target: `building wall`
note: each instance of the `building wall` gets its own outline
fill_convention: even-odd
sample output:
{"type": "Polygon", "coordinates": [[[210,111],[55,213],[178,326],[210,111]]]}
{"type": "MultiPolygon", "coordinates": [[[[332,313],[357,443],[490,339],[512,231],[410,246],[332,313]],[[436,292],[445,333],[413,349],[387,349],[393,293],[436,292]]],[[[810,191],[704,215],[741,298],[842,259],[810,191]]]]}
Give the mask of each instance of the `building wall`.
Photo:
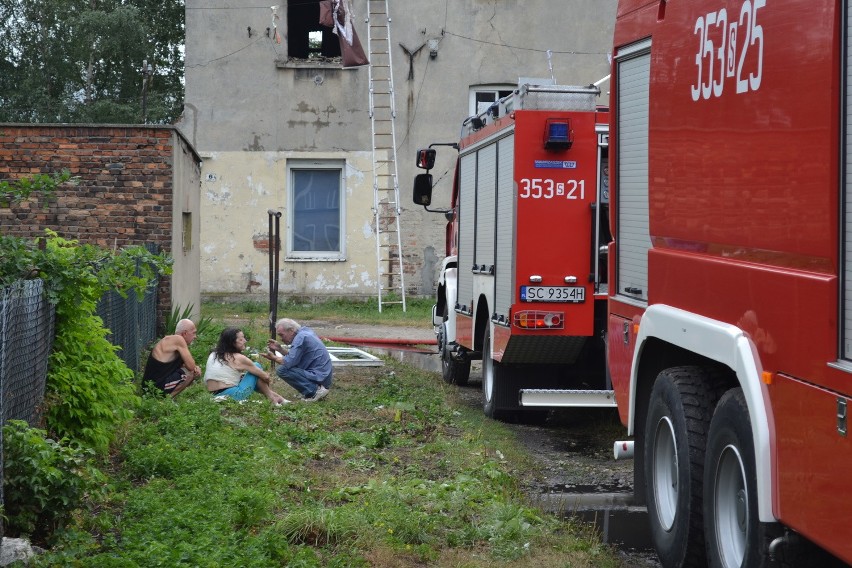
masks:
{"type": "MultiPolygon", "coordinates": [[[[179,243],[184,213],[198,221],[200,158],[174,127],[0,124],[0,179],[12,180],[39,173],[53,173],[66,169],[80,180],[78,185],[61,189],[45,208],[34,201],[22,203],[10,209],[0,209],[0,232],[9,235],[27,237],[43,236],[45,229],[51,229],[66,238],[110,248],[153,243],[174,257],[173,275],[161,279],[159,291],[159,322],[172,306],[195,306],[197,315],[200,308],[200,257],[198,244],[185,252],[179,243]]],[[[195,243],[201,238],[195,226],[195,243]]]]}
{"type": "MultiPolygon", "coordinates": [[[[362,241],[373,239],[368,67],[342,69],[339,64],[318,64],[287,60],[287,0],[273,10],[245,0],[231,0],[226,9],[198,0],[186,0],[186,106],[178,126],[202,156],[202,292],[268,293],[268,263],[268,258],[255,244],[268,234],[267,208],[280,210],[286,220],[286,159],[309,154],[347,159],[347,172],[357,179],[347,183],[347,257],[345,263],[282,262],[280,291],[297,294],[376,295],[376,250],[362,241]],[[248,203],[256,204],[249,215],[248,203]]],[[[462,121],[469,115],[469,89],[474,85],[517,84],[520,77],[553,78],[560,84],[590,85],[608,74],[616,0],[527,0],[523,2],[499,0],[394,0],[390,1],[392,62],[397,113],[395,124],[406,281],[410,293],[432,295],[444,248],[444,218],[411,204],[415,149],[437,142],[456,142],[462,121]]],[[[444,147],[432,172],[436,182],[433,206],[448,205],[456,151],[444,147]]],[[[353,0],[355,29],[367,50],[367,0],[353,0]]],[[[606,82],[600,104],[608,104],[606,82]]]]}
{"type": "Polygon", "coordinates": [[[253,293],[269,293],[269,209],[284,211],[278,222],[282,240],[288,223],[288,206],[285,184],[288,160],[345,160],[345,218],[343,230],[346,243],[346,261],[301,261],[287,260],[286,243],[279,256],[279,293],[315,297],[331,295],[361,295],[375,290],[375,242],[370,213],[372,202],[372,182],[369,175],[372,157],[368,152],[213,152],[205,158],[201,209],[204,226],[201,251],[204,261],[202,292],[253,293]]]}

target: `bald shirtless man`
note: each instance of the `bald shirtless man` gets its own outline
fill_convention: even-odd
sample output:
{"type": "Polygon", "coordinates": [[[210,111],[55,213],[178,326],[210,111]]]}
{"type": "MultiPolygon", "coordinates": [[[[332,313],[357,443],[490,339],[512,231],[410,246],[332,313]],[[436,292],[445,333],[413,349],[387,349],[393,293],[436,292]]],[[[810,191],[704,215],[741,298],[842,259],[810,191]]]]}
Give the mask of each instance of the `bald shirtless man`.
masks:
{"type": "Polygon", "coordinates": [[[190,319],[183,319],[177,323],[174,335],[164,336],[152,349],[145,366],[143,378],[143,384],[152,384],[164,393],[174,397],[181,392],[193,382],[195,378],[201,376],[201,369],[196,364],[188,348],[195,338],[197,333],[195,324],[190,319]]]}

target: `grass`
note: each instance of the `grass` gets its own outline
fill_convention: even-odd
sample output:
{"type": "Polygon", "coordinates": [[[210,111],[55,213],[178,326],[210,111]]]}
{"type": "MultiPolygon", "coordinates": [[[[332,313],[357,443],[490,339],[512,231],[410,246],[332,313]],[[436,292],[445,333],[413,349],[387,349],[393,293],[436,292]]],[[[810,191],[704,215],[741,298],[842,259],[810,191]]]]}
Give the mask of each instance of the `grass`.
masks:
{"type": "MultiPolygon", "coordinates": [[[[619,567],[615,553],[586,525],[547,515],[526,505],[518,483],[521,473],[536,467],[507,428],[466,407],[440,378],[387,359],[383,367],[337,368],[332,393],[318,404],[296,403],[275,409],[257,394],[244,403],[215,403],[197,382],[174,400],[146,397],[134,420],[120,431],[109,462],[102,465],[110,479],[107,500],[89,503],[50,551],[37,559],[38,566],[198,566],[373,567],[410,568],[426,566],[469,568],[572,567],[619,567]]],[[[274,389],[289,397],[293,391],[277,380],[274,389]]]]}
{"type": "MultiPolygon", "coordinates": [[[[277,307],[277,317],[289,317],[298,321],[320,319],[338,323],[345,322],[369,324],[399,325],[431,328],[431,310],[435,298],[409,297],[406,301],[406,312],[402,311],[401,304],[383,305],[383,310],[379,313],[377,300],[373,298],[367,300],[337,299],[317,303],[306,299],[290,298],[280,302],[277,307]]],[[[202,302],[202,313],[214,319],[230,318],[236,314],[247,319],[267,321],[270,311],[268,302],[251,299],[238,302],[225,301],[211,297],[202,302]]]]}

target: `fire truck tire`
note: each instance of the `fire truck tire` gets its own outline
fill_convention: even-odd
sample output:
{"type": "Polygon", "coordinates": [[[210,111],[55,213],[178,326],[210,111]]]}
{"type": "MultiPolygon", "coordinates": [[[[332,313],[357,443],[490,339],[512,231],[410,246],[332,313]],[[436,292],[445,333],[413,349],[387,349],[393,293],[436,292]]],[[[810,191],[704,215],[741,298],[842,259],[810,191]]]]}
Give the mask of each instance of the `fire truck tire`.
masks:
{"type": "Polygon", "coordinates": [[[449,384],[453,384],[463,386],[467,384],[469,379],[471,367],[471,361],[468,359],[461,361],[457,360],[452,357],[452,352],[447,341],[447,322],[446,318],[439,329],[438,338],[438,346],[440,350],[442,365],[442,376],[444,381],[449,384]]]}
{"type": "Polygon", "coordinates": [[[729,391],[722,397],[716,408],[709,429],[704,476],[704,515],[705,537],[709,568],[738,568],[742,566],[762,568],[769,564],[765,550],[768,543],[757,515],[757,498],[756,469],[751,426],[748,411],[742,389],[738,388],[729,391]]]}
{"type": "Polygon", "coordinates": [[[702,487],[706,437],[715,403],[718,398],[713,385],[713,377],[701,367],[676,367],[660,371],[652,389],[645,428],[644,466],[648,515],[652,539],[663,568],[706,566],[702,508],[703,491],[702,487]]]}
{"type": "Polygon", "coordinates": [[[486,416],[493,419],[503,421],[510,420],[518,408],[518,392],[509,370],[500,363],[493,360],[490,355],[491,351],[490,327],[486,325],[482,347],[482,377],[483,411],[486,416]]]}

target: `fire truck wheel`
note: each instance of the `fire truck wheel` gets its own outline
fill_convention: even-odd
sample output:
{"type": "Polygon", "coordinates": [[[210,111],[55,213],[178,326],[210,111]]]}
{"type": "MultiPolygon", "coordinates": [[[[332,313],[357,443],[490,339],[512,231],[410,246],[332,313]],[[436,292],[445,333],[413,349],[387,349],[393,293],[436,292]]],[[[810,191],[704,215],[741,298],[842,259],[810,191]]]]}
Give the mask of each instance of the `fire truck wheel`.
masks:
{"type": "Polygon", "coordinates": [[[645,430],[644,464],[648,515],[653,543],[664,567],[705,567],[705,556],[702,509],[702,484],[706,437],[714,405],[718,397],[714,395],[712,377],[700,367],[677,367],[664,370],[658,374],[651,393],[645,430]]]}
{"type": "Polygon", "coordinates": [[[461,361],[453,359],[451,350],[447,340],[447,323],[446,318],[439,329],[438,338],[438,346],[440,350],[442,365],[442,376],[444,381],[449,384],[453,384],[463,386],[467,384],[469,379],[471,367],[471,361],[468,359],[461,361]]]}
{"type": "Polygon", "coordinates": [[[510,372],[500,363],[494,361],[491,357],[491,343],[489,326],[486,326],[482,347],[482,377],[483,411],[487,417],[497,420],[508,420],[512,418],[517,407],[517,388],[513,396],[511,392],[513,385],[510,372]],[[514,399],[514,408],[510,403],[514,399]]]}
{"type": "Polygon", "coordinates": [[[757,514],[756,471],[752,433],[748,412],[742,389],[729,390],[721,399],[712,418],[709,432],[704,475],[704,508],[705,538],[710,568],[764,567],[768,561],[763,551],[764,540],[757,514]]]}

